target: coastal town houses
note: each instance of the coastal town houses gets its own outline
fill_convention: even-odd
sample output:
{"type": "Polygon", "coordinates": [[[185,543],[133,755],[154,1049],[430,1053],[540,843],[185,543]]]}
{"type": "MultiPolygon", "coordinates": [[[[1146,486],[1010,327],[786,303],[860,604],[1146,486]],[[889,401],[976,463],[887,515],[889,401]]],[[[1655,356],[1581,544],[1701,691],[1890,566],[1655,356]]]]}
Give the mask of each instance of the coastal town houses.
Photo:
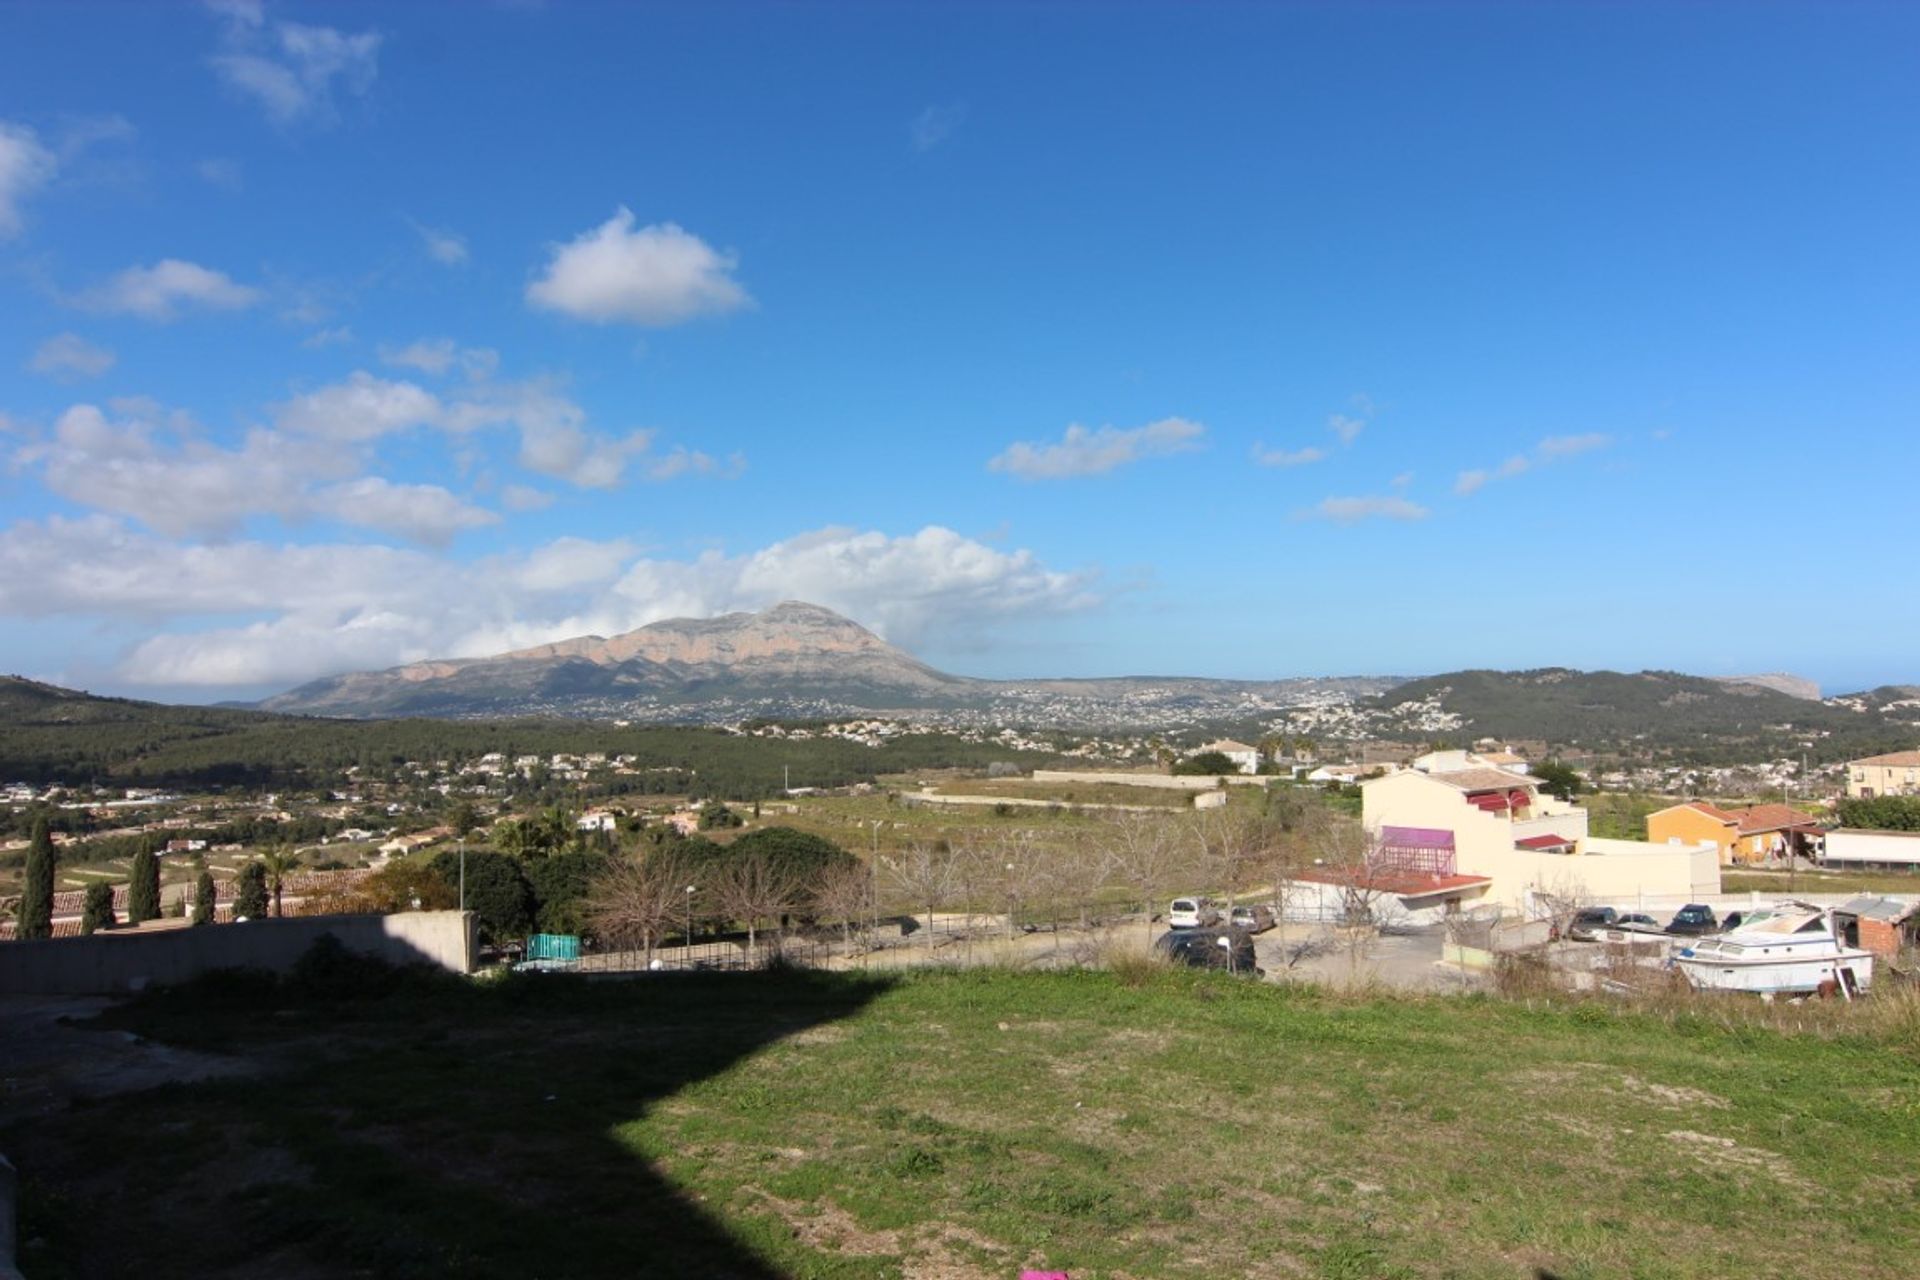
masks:
{"type": "Polygon", "coordinates": [[[1781,804],[1765,804],[1727,810],[1702,801],[1690,801],[1651,813],[1645,821],[1649,840],[1657,844],[1711,842],[1718,848],[1721,865],[1761,863],[1790,856],[1816,858],[1821,852],[1825,834],[1814,816],[1781,804]]]}
{"type": "Polygon", "coordinates": [[[1870,798],[1878,796],[1920,795],[1920,751],[1901,751],[1850,761],[1846,770],[1846,795],[1851,798],[1870,798]]]}
{"type": "Polygon", "coordinates": [[[1398,833],[1415,832],[1432,880],[1456,876],[1484,878],[1485,886],[1461,888],[1454,906],[1494,905],[1511,914],[1530,915],[1536,894],[1603,902],[1629,901],[1642,897],[1702,898],[1720,893],[1720,866],[1717,847],[1708,840],[1672,844],[1591,837],[1586,810],[1543,793],[1535,778],[1499,769],[1478,767],[1428,772],[1412,769],[1362,782],[1363,822],[1389,866],[1406,871],[1419,863],[1402,848],[1417,842],[1398,833]]]}

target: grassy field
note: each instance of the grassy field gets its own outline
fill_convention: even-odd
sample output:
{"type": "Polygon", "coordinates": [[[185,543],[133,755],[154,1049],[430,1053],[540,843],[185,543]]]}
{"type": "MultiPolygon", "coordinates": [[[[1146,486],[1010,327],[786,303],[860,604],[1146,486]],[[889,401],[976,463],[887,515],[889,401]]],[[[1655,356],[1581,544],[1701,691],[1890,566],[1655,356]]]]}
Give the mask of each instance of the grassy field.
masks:
{"type": "Polygon", "coordinates": [[[1358,996],[1179,973],[967,973],[877,979],[797,973],[589,985],[560,977],[470,988],[450,981],[337,1004],[237,983],[150,998],[109,1015],[112,1027],[258,1060],[260,1076],[124,1096],[0,1132],[0,1145],[25,1169],[29,1277],[447,1275],[987,1278],[1042,1264],[1093,1277],[1720,1277],[1739,1274],[1910,1275],[1920,1228],[1920,1023],[1911,1004],[1675,1015],[1590,1004],[1358,996]]]}
{"type": "Polygon", "coordinates": [[[1889,893],[1901,895],[1920,895],[1920,874],[1896,872],[1866,872],[1856,871],[1834,872],[1800,870],[1793,872],[1727,868],[1722,873],[1722,889],[1727,893],[1758,891],[1764,894],[1784,894],[1790,891],[1805,893],[1889,893]]]}
{"type": "Polygon", "coordinates": [[[1109,783],[1072,783],[1038,782],[1012,778],[1008,779],[974,779],[942,784],[938,790],[944,794],[992,796],[1044,801],[1066,805],[1105,805],[1146,806],[1176,810],[1192,810],[1192,793],[1154,787],[1109,783]]]}

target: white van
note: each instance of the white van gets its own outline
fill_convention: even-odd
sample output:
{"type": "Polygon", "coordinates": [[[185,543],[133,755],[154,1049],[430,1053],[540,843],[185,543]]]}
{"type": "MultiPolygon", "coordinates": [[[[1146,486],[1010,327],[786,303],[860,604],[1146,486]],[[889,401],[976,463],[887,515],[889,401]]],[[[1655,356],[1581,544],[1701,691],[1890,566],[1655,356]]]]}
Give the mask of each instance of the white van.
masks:
{"type": "Polygon", "coordinates": [[[1172,901],[1167,919],[1169,928],[1179,929],[1211,927],[1219,922],[1220,916],[1216,908],[1205,898],[1181,897],[1172,901]]]}

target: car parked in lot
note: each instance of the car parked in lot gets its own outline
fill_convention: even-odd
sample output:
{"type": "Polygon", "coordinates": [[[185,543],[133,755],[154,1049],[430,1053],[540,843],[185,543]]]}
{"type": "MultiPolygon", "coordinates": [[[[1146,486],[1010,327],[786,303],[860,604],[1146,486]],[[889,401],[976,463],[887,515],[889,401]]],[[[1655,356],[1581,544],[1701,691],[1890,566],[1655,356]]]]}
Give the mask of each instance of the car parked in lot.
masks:
{"type": "Polygon", "coordinates": [[[1175,963],[1202,969],[1223,970],[1244,976],[1259,977],[1265,974],[1257,965],[1252,935],[1244,929],[1207,927],[1188,929],[1174,929],[1160,936],[1154,943],[1154,952],[1175,963]]]}
{"type": "Polygon", "coordinates": [[[1214,904],[1207,899],[1198,897],[1179,897],[1172,900],[1167,918],[1168,926],[1173,929],[1186,929],[1210,927],[1219,923],[1220,915],[1214,904]]]}
{"type": "Polygon", "coordinates": [[[1606,929],[1614,927],[1619,915],[1613,907],[1582,908],[1574,916],[1569,926],[1569,936],[1576,941],[1597,941],[1606,929]]]}
{"type": "Polygon", "coordinates": [[[1720,922],[1720,932],[1732,932],[1740,927],[1744,918],[1744,912],[1736,910],[1731,912],[1720,922]]]}
{"type": "Polygon", "coordinates": [[[1272,909],[1263,904],[1235,906],[1230,913],[1229,922],[1231,927],[1246,930],[1251,933],[1256,934],[1272,929],[1275,925],[1275,918],[1272,909]]]}
{"type": "Polygon", "coordinates": [[[1617,917],[1614,923],[1614,929],[1643,932],[1661,933],[1665,931],[1657,920],[1649,915],[1642,913],[1627,913],[1617,917]]]}
{"type": "Polygon", "coordinates": [[[1665,931],[1671,934],[1685,936],[1701,936],[1719,931],[1720,925],[1711,906],[1696,903],[1684,905],[1674,916],[1667,926],[1665,931]]]}

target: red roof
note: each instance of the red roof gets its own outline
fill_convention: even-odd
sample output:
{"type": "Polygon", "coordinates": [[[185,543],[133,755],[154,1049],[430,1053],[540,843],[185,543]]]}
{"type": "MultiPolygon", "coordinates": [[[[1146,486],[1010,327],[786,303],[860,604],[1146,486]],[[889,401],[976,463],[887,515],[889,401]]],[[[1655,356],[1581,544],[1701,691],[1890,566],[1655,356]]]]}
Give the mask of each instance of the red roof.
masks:
{"type": "Polygon", "coordinates": [[[1518,848],[1534,850],[1573,846],[1574,840],[1550,834],[1524,838],[1515,842],[1518,848]]]}

